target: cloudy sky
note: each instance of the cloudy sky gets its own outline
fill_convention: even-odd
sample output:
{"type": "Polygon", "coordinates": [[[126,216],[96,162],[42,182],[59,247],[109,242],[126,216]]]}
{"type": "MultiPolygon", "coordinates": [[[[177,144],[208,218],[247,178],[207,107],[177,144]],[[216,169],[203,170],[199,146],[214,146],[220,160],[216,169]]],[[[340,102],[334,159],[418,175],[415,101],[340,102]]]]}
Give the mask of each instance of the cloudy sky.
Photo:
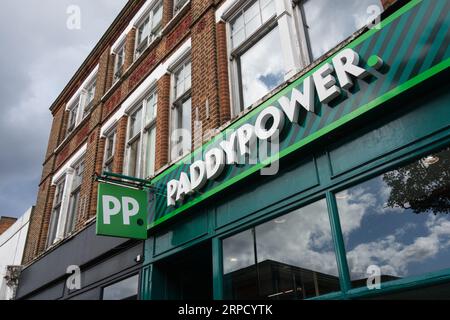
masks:
{"type": "Polygon", "coordinates": [[[3,0],[0,15],[0,40],[2,51],[0,58],[0,109],[1,113],[0,122],[0,216],[21,216],[36,200],[36,193],[42,168],[42,164],[49,134],[51,121],[50,106],[84,60],[127,1],[121,0],[3,0]],[[80,29],[68,29],[67,24],[69,18],[68,9],[75,4],[80,10],[80,29]]]}

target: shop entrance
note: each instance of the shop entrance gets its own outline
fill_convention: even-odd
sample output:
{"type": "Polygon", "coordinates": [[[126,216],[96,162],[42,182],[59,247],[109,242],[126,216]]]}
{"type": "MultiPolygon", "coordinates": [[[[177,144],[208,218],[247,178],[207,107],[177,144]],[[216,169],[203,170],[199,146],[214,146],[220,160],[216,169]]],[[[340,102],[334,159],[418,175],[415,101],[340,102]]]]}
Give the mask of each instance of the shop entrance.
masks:
{"type": "Polygon", "coordinates": [[[212,253],[211,241],[206,242],[183,251],[159,262],[155,263],[154,270],[158,273],[158,277],[162,284],[153,288],[159,292],[155,298],[159,299],[176,300],[213,300],[213,294],[212,253]]]}

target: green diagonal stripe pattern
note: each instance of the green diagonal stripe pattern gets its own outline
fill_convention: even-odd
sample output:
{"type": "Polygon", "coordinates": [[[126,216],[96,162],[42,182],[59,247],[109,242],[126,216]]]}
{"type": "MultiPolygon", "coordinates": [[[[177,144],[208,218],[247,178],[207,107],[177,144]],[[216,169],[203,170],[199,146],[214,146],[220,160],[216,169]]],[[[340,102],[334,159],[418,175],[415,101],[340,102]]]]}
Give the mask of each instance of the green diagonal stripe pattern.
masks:
{"type": "MultiPolygon", "coordinates": [[[[158,193],[153,195],[148,230],[182,213],[235,183],[257,172],[269,163],[298,150],[371,110],[381,106],[386,102],[450,67],[449,32],[450,21],[449,14],[450,1],[429,1],[413,0],[385,19],[376,27],[366,32],[346,46],[358,52],[364,68],[371,70],[366,63],[373,56],[381,57],[388,69],[384,72],[373,72],[374,76],[368,80],[359,80],[348,96],[332,107],[318,102],[318,113],[308,112],[301,124],[288,124],[281,135],[279,153],[264,163],[228,166],[219,178],[206,184],[202,192],[187,197],[179,207],[167,207],[166,185],[170,180],[179,178],[181,172],[188,172],[192,159],[199,159],[209,150],[215,147],[227,137],[222,133],[155,178],[152,182],[158,193]]],[[[315,68],[295,81],[290,85],[274,95],[246,115],[230,125],[228,129],[235,130],[245,123],[253,124],[260,111],[270,105],[281,108],[277,101],[282,96],[290,97],[290,93],[294,87],[302,91],[302,81],[325,63],[331,62],[332,56],[315,68]]]]}

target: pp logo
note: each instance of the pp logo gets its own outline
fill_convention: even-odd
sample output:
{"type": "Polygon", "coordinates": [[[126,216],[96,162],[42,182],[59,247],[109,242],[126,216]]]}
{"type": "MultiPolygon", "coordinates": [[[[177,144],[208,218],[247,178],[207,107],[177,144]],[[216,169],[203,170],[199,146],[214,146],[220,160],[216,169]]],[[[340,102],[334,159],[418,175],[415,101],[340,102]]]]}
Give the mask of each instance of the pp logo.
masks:
{"type": "Polygon", "coordinates": [[[110,184],[100,184],[98,191],[97,220],[97,234],[100,235],[138,239],[146,239],[147,235],[147,224],[146,224],[148,209],[148,200],[147,191],[134,189],[110,184]]]}
{"type": "Polygon", "coordinates": [[[122,197],[121,203],[118,198],[111,196],[107,195],[103,195],[102,199],[103,205],[103,220],[104,224],[111,224],[111,216],[118,215],[122,210],[123,224],[126,225],[130,225],[130,217],[135,216],[139,211],[139,204],[134,198],[128,197],[122,197]]]}

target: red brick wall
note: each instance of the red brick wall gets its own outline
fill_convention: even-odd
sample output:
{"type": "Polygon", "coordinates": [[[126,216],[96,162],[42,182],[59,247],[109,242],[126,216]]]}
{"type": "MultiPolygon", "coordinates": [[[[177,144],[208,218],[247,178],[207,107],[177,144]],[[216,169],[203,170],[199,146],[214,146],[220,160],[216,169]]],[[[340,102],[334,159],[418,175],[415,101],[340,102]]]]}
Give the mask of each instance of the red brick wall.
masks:
{"type": "Polygon", "coordinates": [[[164,166],[168,161],[169,149],[169,128],[170,106],[170,75],[166,74],[159,80],[157,85],[158,97],[156,128],[155,170],[158,170],[164,166]]]}
{"type": "Polygon", "coordinates": [[[127,130],[128,116],[124,116],[117,122],[116,133],[116,138],[114,154],[113,165],[113,172],[115,173],[122,174],[123,172],[124,161],[125,153],[125,149],[127,130]]]}
{"type": "Polygon", "coordinates": [[[385,10],[387,8],[396,2],[398,0],[381,0],[382,4],[385,10]]]}
{"type": "Polygon", "coordinates": [[[4,233],[8,228],[16,222],[17,218],[7,217],[0,217],[0,235],[4,233]]]}

